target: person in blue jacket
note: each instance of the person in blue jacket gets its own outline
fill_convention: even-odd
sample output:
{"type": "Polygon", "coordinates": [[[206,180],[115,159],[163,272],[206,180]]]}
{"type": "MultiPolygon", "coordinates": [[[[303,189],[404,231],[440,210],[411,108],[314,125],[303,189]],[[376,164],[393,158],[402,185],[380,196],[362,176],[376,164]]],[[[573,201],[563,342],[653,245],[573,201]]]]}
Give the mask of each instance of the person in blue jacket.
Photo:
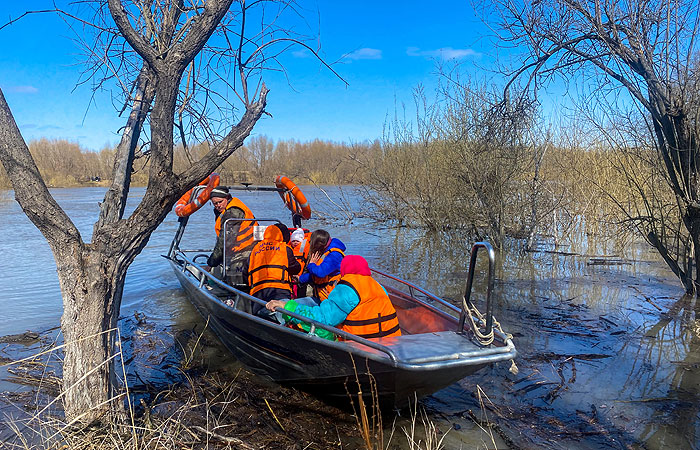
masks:
{"type": "MultiPolygon", "coordinates": [[[[332,326],[361,337],[379,337],[400,336],[401,334],[396,312],[384,288],[371,277],[371,272],[365,259],[357,255],[348,255],[341,263],[341,280],[325,301],[317,306],[310,297],[288,300],[270,300],[265,307],[270,311],[277,312],[282,323],[298,324],[306,331],[310,330],[309,324],[276,311],[280,308],[312,319],[323,324],[332,326]]],[[[335,333],[317,327],[315,334],[323,339],[336,340],[335,333]]]]}
{"type": "Polygon", "coordinates": [[[300,285],[310,283],[313,289],[313,296],[319,303],[326,299],[340,278],[340,266],[345,254],[346,247],[338,238],[331,238],[329,233],[325,230],[319,229],[312,233],[310,239],[310,245],[309,260],[304,273],[299,277],[298,281],[300,285]]]}

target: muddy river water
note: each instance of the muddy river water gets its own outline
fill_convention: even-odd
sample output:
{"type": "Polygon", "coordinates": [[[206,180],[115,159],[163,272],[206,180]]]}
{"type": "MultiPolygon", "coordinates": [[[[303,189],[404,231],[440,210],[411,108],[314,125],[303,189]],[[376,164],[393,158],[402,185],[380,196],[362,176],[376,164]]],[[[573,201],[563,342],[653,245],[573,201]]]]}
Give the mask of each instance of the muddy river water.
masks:
{"type": "MultiPolygon", "coordinates": [[[[494,313],[506,332],[513,334],[518,352],[518,374],[509,371],[510,364],[496,365],[424,399],[421,403],[444,437],[444,448],[700,448],[700,322],[696,321],[696,301],[685,297],[675,277],[644,243],[597,241],[581,232],[582,239],[556,246],[544,237],[537,252],[514,251],[498,254],[494,313]]],[[[471,243],[459,236],[431,235],[407,228],[395,229],[363,219],[358,198],[352,195],[352,188],[304,188],[318,217],[304,223],[309,229],[324,228],[345,242],[350,254],[363,254],[373,266],[395,274],[453,302],[462,296],[471,243]]],[[[56,336],[61,314],[61,300],[53,257],[41,234],[32,226],[9,192],[0,190],[0,236],[6,237],[0,252],[0,336],[31,330],[56,336]]],[[[172,213],[153,235],[147,247],[129,269],[121,312],[123,325],[145,322],[153,333],[191,329],[202,321],[188,302],[162,254],[166,253],[178,222],[172,213]]],[[[53,189],[52,193],[88,240],[104,188],[53,189]]],[[[191,216],[185,239],[193,249],[213,246],[212,214],[208,206],[191,216]]],[[[260,217],[287,219],[288,214],[276,194],[243,192],[239,197],[260,217]]],[[[6,381],[7,372],[0,366],[0,391],[11,392],[21,388],[6,381]]],[[[133,208],[144,190],[134,189],[129,207],[133,208]]],[[[476,301],[483,301],[483,283],[477,282],[476,301]]],[[[0,357],[8,356],[9,346],[0,343],[0,357]]],[[[139,376],[157,378],[157,367],[139,376]]],[[[212,353],[212,358],[226,359],[224,351],[212,353]]],[[[172,346],[165,332],[158,341],[172,346]]]]}

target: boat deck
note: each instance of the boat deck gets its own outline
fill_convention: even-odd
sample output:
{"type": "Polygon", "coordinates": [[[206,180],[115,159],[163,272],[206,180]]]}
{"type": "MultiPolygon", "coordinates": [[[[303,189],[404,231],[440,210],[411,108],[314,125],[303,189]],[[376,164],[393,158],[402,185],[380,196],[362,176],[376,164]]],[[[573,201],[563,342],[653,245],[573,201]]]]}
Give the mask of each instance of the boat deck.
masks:
{"type": "MultiPolygon", "coordinates": [[[[509,353],[507,347],[481,347],[470,340],[467,336],[450,331],[435,332],[378,339],[372,340],[389,348],[394,354],[399,362],[403,364],[416,365],[435,363],[441,363],[471,359],[476,359],[500,353],[509,353]]],[[[347,345],[360,348],[371,353],[382,354],[377,350],[369,349],[360,343],[347,341],[347,345]]]]}

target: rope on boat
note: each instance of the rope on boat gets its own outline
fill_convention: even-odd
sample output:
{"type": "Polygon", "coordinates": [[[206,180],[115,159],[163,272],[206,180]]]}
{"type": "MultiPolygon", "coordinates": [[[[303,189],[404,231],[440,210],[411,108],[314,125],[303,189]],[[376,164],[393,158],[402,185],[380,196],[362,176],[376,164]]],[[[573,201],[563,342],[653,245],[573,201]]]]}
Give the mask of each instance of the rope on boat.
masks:
{"type": "MultiPolygon", "coordinates": [[[[504,332],[500,324],[494,316],[493,319],[493,325],[490,333],[483,333],[476,322],[485,325],[486,322],[483,315],[480,312],[471,302],[467,302],[465,297],[463,297],[463,307],[472,327],[475,337],[479,343],[484,346],[487,346],[493,343],[495,334],[493,330],[496,328],[507,337],[505,339],[511,339],[513,338],[512,334],[504,332]],[[473,320],[476,316],[477,321],[473,320]]],[[[511,366],[508,371],[517,376],[519,370],[514,360],[511,360],[511,366]]]]}
{"type": "Polygon", "coordinates": [[[493,325],[491,330],[488,334],[481,331],[481,327],[477,323],[484,325],[486,322],[484,317],[480,312],[477,307],[470,302],[467,302],[465,297],[463,297],[463,308],[467,317],[471,324],[475,337],[480,345],[487,346],[493,343],[494,339],[494,328],[496,328],[504,334],[510,339],[512,335],[504,333],[499,322],[493,316],[493,325]],[[476,322],[474,319],[476,317],[476,322]]]}

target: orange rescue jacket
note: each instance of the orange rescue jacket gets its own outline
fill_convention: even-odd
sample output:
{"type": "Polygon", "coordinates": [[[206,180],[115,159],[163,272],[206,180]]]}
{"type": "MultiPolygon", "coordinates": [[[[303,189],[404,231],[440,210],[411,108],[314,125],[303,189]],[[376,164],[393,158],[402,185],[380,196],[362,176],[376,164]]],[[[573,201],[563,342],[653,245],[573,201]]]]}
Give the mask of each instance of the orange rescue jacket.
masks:
{"type": "Polygon", "coordinates": [[[364,338],[375,338],[401,335],[396,311],[388,296],[379,283],[370,276],[347,274],[337,283],[346,285],[354,289],[360,299],[359,303],[348,315],[344,322],[338,327],[342,330],[364,338]]]}
{"type": "Polygon", "coordinates": [[[288,246],[283,240],[282,232],[275,226],[270,226],[265,230],[264,239],[255,245],[250,255],[248,273],[248,278],[251,295],[266,288],[276,288],[287,290],[291,293],[292,289],[292,285],[288,265],[289,264],[287,250],[288,246]]]}
{"type": "MultiPolygon", "coordinates": [[[[251,249],[254,244],[254,240],[253,235],[254,227],[258,225],[252,212],[244,203],[234,196],[227,205],[225,211],[233,207],[241,209],[245,214],[244,219],[254,219],[237,222],[235,223],[240,223],[238,234],[232,247],[231,250],[235,252],[247,250],[251,249]]],[[[222,226],[221,219],[224,214],[224,212],[217,217],[215,225],[215,229],[217,236],[220,234],[222,226]]]]}

